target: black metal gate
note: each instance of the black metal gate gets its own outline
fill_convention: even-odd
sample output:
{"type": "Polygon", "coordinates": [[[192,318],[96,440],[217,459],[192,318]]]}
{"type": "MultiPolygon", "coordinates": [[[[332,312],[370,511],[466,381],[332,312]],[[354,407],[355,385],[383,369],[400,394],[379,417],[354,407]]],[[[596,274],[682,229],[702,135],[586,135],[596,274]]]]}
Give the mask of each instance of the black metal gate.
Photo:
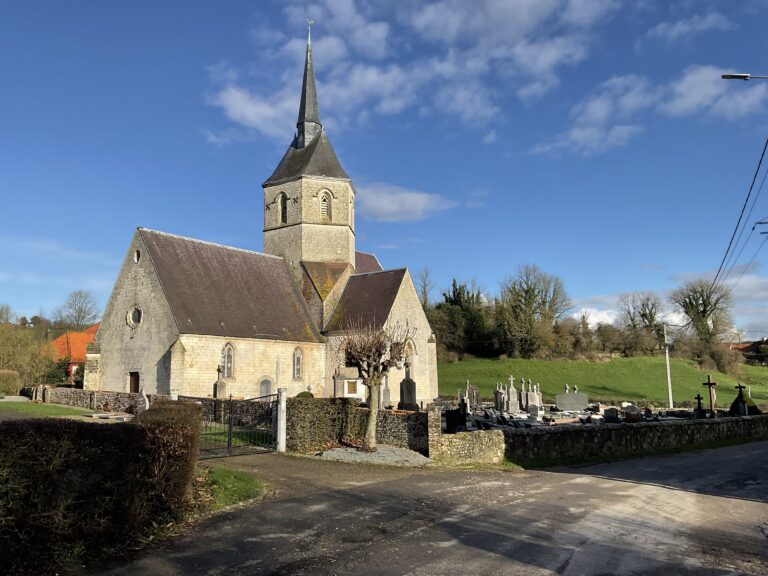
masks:
{"type": "Polygon", "coordinates": [[[227,399],[219,399],[179,396],[179,400],[192,401],[201,405],[203,413],[203,421],[200,458],[222,457],[254,452],[262,452],[275,451],[277,447],[277,417],[278,409],[277,394],[243,400],[227,399]]]}

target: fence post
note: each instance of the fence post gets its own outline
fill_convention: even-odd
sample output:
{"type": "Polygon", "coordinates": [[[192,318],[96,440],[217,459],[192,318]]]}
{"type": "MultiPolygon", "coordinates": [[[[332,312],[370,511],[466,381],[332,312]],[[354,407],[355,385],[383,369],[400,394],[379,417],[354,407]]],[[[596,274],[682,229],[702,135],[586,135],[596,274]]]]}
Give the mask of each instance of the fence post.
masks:
{"type": "Polygon", "coordinates": [[[286,452],[286,431],[287,405],[286,401],[287,393],[287,388],[278,388],[278,403],[277,426],[277,452],[286,452]]]}
{"type": "Polygon", "coordinates": [[[230,395],[228,400],[223,401],[227,404],[228,411],[227,424],[228,435],[227,433],[227,452],[228,456],[232,456],[232,434],[233,430],[232,407],[232,395],[230,395]]]}

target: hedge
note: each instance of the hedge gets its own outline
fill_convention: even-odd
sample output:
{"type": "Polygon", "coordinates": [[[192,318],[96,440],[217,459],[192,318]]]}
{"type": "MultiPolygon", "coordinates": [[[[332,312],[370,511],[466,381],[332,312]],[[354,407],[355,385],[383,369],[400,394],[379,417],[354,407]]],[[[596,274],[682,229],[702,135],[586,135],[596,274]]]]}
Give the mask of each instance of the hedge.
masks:
{"type": "Polygon", "coordinates": [[[193,405],[166,405],[161,403],[130,423],[103,424],[61,419],[14,420],[0,423],[0,549],[4,552],[3,568],[10,574],[52,572],[75,561],[80,562],[106,555],[123,548],[148,534],[153,526],[179,519],[187,509],[200,440],[200,409],[193,405]]]}
{"type": "Polygon", "coordinates": [[[20,376],[17,371],[9,370],[0,370],[0,396],[9,395],[18,395],[21,388],[20,376]]]}

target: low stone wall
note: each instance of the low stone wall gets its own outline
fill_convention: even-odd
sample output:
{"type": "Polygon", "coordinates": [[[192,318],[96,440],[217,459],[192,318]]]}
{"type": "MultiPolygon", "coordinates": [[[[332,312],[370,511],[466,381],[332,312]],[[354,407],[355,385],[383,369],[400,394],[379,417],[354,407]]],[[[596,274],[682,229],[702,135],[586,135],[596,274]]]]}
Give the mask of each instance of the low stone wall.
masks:
{"type": "Polygon", "coordinates": [[[504,459],[520,465],[546,465],[587,462],[635,457],[693,449],[717,444],[768,440],[768,415],[696,420],[610,424],[596,426],[542,427],[538,428],[480,431],[444,435],[440,431],[440,408],[431,404],[428,408],[429,455],[434,461],[445,464],[490,464],[500,462],[504,459]]]}
{"type": "MultiPolygon", "coordinates": [[[[287,403],[287,450],[297,452],[311,452],[337,446],[344,443],[356,445],[362,444],[369,410],[357,407],[359,400],[342,398],[288,398],[287,403]]],[[[425,413],[380,410],[377,419],[377,439],[379,443],[408,449],[427,454],[427,417],[425,413]]]]}
{"type": "MultiPolygon", "coordinates": [[[[65,388],[47,387],[43,390],[42,397],[45,402],[80,407],[102,412],[123,412],[135,414],[137,410],[139,394],[133,393],[98,391],[92,391],[73,388],[65,388]]],[[[156,399],[171,399],[166,395],[147,395],[151,405],[156,399]]]]}
{"type": "Polygon", "coordinates": [[[430,452],[430,456],[434,462],[446,464],[492,464],[501,462],[505,453],[505,440],[503,432],[499,430],[464,432],[453,434],[446,434],[442,436],[439,448],[430,452]]]}
{"type": "Polygon", "coordinates": [[[516,429],[504,431],[506,460],[520,464],[572,463],[632,457],[684,450],[725,442],[744,442],[768,439],[768,415],[742,417],[638,423],[634,424],[614,424],[561,428],[516,429]]]}

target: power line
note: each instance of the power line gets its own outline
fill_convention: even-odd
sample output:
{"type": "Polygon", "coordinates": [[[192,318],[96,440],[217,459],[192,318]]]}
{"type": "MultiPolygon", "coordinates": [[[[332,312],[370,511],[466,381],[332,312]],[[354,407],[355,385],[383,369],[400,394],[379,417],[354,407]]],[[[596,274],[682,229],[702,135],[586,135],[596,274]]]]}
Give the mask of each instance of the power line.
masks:
{"type": "MultiPolygon", "coordinates": [[[[725,282],[735,267],[743,251],[747,245],[757,225],[757,223],[752,228],[750,232],[736,257],[730,265],[723,277],[721,283],[725,282]]],[[[745,223],[749,221],[758,199],[762,191],[768,176],[768,169],[766,169],[763,176],[762,180],[745,219],[745,223]]],[[[735,246],[738,246],[740,242],[747,224],[741,228],[735,246]]],[[[727,268],[735,251],[735,247],[726,263],[727,268]]]]}
{"type": "Polygon", "coordinates": [[[737,280],[731,288],[733,290],[734,290],[744,275],[751,266],[758,253],[762,248],[768,240],[768,236],[766,236],[761,244],[759,245],[757,249],[737,280]]]}
{"type": "Polygon", "coordinates": [[[753,188],[759,174],[766,151],[768,148],[768,139],[766,139],[753,179],[746,197],[737,222],[728,245],[717,272],[710,286],[710,292],[712,291],[719,278],[732,247],[733,243],[742,221],[743,217],[751,196],[753,188]]]}

